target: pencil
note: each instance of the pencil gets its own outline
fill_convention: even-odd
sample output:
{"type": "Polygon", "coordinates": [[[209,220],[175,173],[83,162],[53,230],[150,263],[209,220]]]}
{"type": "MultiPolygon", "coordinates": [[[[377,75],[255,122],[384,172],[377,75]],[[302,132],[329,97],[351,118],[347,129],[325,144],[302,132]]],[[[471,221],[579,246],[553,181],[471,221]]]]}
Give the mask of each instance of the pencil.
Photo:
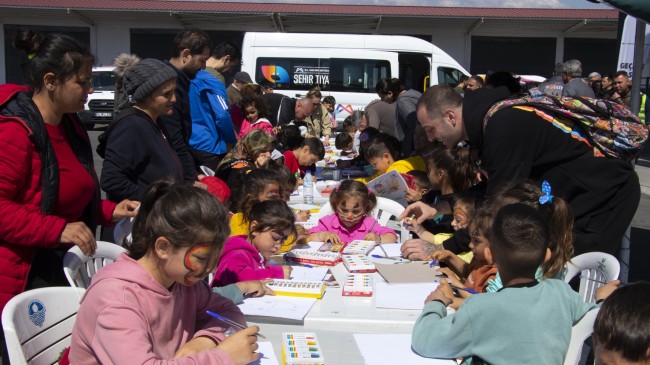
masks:
{"type": "MultiPolygon", "coordinates": [[[[210,311],[206,311],[207,314],[224,322],[230,325],[240,329],[246,329],[247,327],[240,324],[220,315],[216,313],[210,311]]],[[[259,333],[256,333],[257,336],[261,338],[266,339],[266,337],[259,333]]]]}

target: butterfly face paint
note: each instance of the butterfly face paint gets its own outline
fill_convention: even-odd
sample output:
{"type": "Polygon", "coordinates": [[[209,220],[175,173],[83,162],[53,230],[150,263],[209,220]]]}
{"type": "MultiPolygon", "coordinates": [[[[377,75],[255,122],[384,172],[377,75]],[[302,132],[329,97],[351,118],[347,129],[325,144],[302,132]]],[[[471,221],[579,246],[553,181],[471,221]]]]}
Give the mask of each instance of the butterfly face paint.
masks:
{"type": "Polygon", "coordinates": [[[188,249],[184,258],[184,266],[189,271],[185,277],[185,285],[194,285],[200,278],[196,273],[204,273],[208,264],[208,260],[210,256],[210,244],[201,244],[188,249]]]}
{"type": "Polygon", "coordinates": [[[454,209],[453,216],[453,220],[451,224],[455,231],[467,227],[469,219],[467,214],[465,210],[461,207],[457,207],[454,209]]]}

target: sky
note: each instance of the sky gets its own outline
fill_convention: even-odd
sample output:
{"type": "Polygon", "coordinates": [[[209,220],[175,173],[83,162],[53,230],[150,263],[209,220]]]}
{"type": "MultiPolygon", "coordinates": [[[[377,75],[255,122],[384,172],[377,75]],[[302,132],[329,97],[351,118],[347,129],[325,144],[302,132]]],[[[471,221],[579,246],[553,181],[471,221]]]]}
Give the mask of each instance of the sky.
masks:
{"type": "MultiPolygon", "coordinates": [[[[580,9],[607,9],[608,5],[596,4],[586,0],[327,0],[327,4],[364,5],[414,6],[437,6],[460,7],[496,7],[519,8],[557,8],[580,9]]],[[[249,2],[272,3],[296,3],[323,4],[323,0],[246,0],[249,2]]],[[[233,0],[210,0],[224,2],[233,0]]]]}

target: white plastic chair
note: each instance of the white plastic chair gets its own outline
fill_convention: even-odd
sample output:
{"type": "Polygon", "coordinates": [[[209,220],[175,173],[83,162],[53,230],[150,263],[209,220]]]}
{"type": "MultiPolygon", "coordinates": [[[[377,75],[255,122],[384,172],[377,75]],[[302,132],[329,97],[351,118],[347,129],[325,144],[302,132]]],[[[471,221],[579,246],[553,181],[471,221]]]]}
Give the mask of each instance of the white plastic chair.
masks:
{"type": "Polygon", "coordinates": [[[120,254],[126,251],[124,248],[112,243],[103,241],[97,241],[97,248],[93,256],[88,256],[82,253],[78,247],[74,246],[68,250],[63,259],[63,269],[66,277],[72,287],[87,288],[90,284],[92,276],[98,272],[103,267],[115,261],[120,254]]]}
{"type": "Polygon", "coordinates": [[[595,302],[595,293],[596,289],[613,280],[617,279],[620,271],[620,265],[618,260],[613,256],[609,254],[600,252],[589,252],[575,257],[566,265],[567,271],[565,280],[568,284],[575,276],[580,275],[580,281],[579,292],[586,303],[591,303],[595,302]]]}
{"type": "Polygon", "coordinates": [[[81,288],[61,287],[51,287],[31,290],[20,294],[11,299],[6,305],[2,313],[2,323],[9,356],[9,363],[13,365],[29,365],[54,364],[59,357],[60,353],[71,344],[71,335],[80,301],[85,291],[81,288]]]}
{"type": "MultiPolygon", "coordinates": [[[[377,205],[372,212],[372,217],[376,219],[381,226],[386,226],[391,217],[394,216],[396,220],[402,213],[405,209],[401,204],[389,199],[381,197],[377,197],[377,205]]],[[[318,220],[330,214],[334,213],[330,204],[324,204],[321,208],[318,214],[318,220]]],[[[397,222],[400,227],[400,242],[402,242],[408,238],[410,233],[402,223],[403,222],[397,222]]]]}
{"type": "Polygon", "coordinates": [[[113,232],[113,236],[115,241],[118,246],[129,247],[132,242],[132,235],[131,235],[133,227],[134,217],[125,217],[120,220],[115,224],[113,232]]]}
{"type": "Polygon", "coordinates": [[[572,327],[572,332],[569,346],[563,365],[577,365],[581,358],[583,345],[585,341],[593,332],[594,323],[600,308],[599,307],[593,309],[586,313],[584,317],[572,327]]]}

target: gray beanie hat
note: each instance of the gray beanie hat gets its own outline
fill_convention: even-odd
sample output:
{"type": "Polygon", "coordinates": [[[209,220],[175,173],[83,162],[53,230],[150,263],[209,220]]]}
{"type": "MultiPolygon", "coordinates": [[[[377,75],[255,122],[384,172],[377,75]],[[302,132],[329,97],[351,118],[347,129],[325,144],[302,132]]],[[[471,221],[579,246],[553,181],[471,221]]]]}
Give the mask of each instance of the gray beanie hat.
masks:
{"type": "Polygon", "coordinates": [[[177,77],[176,71],[171,67],[156,59],[148,58],[142,60],[126,70],[123,81],[123,88],[129,98],[130,102],[135,103],[140,101],[150,95],[159,87],[163,84],[177,77]]]}

